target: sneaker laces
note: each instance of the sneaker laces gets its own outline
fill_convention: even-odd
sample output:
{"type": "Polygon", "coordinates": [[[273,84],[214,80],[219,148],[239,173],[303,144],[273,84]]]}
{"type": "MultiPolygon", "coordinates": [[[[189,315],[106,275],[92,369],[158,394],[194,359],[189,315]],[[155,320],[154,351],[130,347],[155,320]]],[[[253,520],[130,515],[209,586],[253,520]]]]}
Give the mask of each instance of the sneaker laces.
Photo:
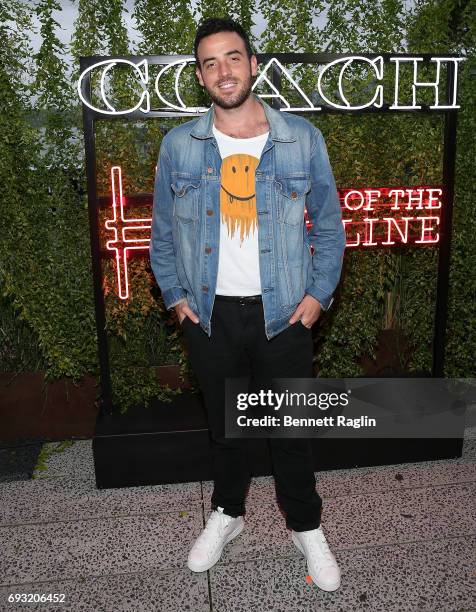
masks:
{"type": "Polygon", "coordinates": [[[210,543],[216,543],[222,536],[224,530],[231,520],[233,520],[233,517],[229,517],[218,510],[214,510],[208,520],[204,529],[198,539],[197,544],[199,547],[206,546],[210,543]]]}
{"type": "Polygon", "coordinates": [[[316,555],[320,558],[324,558],[326,562],[322,567],[324,567],[335,564],[335,560],[333,554],[330,549],[323,532],[321,528],[319,528],[307,534],[306,541],[307,546],[310,553],[316,555]],[[315,532],[318,537],[313,537],[315,532]]]}

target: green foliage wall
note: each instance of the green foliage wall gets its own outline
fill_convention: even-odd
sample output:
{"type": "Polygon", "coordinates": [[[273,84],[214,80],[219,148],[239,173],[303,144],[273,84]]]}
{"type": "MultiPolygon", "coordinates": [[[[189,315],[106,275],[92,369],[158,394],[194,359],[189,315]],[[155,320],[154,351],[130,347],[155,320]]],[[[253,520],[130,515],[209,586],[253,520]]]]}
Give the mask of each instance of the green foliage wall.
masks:
{"type": "MultiPolygon", "coordinates": [[[[231,15],[250,29],[257,52],[307,51],[354,52],[456,52],[466,56],[460,79],[457,173],[446,366],[447,376],[474,376],[475,333],[476,257],[473,242],[475,227],[475,74],[474,3],[461,0],[419,0],[410,5],[402,0],[319,0],[314,2],[275,0],[271,3],[260,0],[201,0],[193,6],[183,0],[135,0],[128,16],[124,0],[76,0],[77,16],[68,45],[60,43],[61,5],[58,0],[4,0],[0,6],[0,41],[3,53],[0,72],[0,275],[2,296],[0,324],[11,342],[23,342],[28,329],[35,363],[45,363],[49,377],[71,376],[75,379],[98,372],[80,108],[75,90],[80,55],[106,54],[191,53],[196,24],[209,15],[231,15]],[[34,26],[42,40],[39,50],[34,55],[27,40],[34,26]],[[126,18],[133,18],[139,36],[129,40],[126,18]]],[[[343,275],[334,305],[316,329],[316,366],[321,376],[351,376],[361,374],[360,356],[375,355],[379,329],[396,328],[407,340],[410,348],[406,365],[411,370],[430,370],[436,278],[436,248],[346,253],[343,275]]],[[[323,131],[338,185],[346,186],[441,183],[443,122],[440,116],[315,115],[310,119],[323,131]]],[[[132,298],[124,304],[113,291],[114,275],[111,262],[104,262],[106,304],[115,400],[122,408],[166,392],[158,384],[151,366],[186,362],[173,314],[165,312],[147,260],[138,258],[131,263],[132,298]]],[[[99,189],[105,195],[109,189],[108,169],[112,163],[123,163],[126,193],[152,191],[155,165],[162,135],[178,121],[145,121],[138,125],[120,122],[97,122],[99,189]]],[[[313,68],[301,66],[295,71],[305,90],[312,90],[313,68]]],[[[112,94],[119,103],[131,94],[126,81],[118,77],[112,94]]],[[[191,99],[203,95],[189,72],[191,99]]],[[[3,370],[9,370],[8,352],[3,351],[3,370]]],[[[9,363],[15,370],[22,367],[17,358],[9,363]]],[[[32,362],[24,358],[24,368],[32,362]]]]}

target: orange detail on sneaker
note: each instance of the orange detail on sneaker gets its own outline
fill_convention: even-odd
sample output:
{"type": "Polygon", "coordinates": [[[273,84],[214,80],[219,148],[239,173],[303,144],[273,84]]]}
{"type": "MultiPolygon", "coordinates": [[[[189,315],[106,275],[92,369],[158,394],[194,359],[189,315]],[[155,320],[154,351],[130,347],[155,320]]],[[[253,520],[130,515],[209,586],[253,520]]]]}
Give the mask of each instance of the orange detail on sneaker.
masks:
{"type": "Polygon", "coordinates": [[[341,580],[341,574],[336,560],[328,545],[321,526],[313,530],[301,532],[296,532],[292,529],[292,539],[297,548],[303,553],[306,558],[309,574],[315,584],[322,589],[326,591],[333,591],[339,588],[341,580]]]}

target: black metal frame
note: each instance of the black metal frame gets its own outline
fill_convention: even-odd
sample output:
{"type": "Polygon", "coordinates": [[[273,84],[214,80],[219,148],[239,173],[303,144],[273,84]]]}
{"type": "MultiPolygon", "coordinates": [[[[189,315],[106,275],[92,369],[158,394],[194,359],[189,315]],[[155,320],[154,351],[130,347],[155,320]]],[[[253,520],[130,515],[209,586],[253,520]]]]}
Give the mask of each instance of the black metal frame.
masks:
{"type": "MultiPolygon", "coordinates": [[[[445,345],[447,319],[454,191],[456,146],[457,109],[431,109],[423,104],[421,109],[405,110],[390,109],[388,103],[379,108],[372,107],[358,110],[337,109],[320,104],[321,110],[295,113],[305,116],[309,113],[422,113],[445,113],[443,167],[443,198],[439,232],[437,291],[434,329],[432,377],[443,377],[444,371],[445,345]]],[[[83,124],[86,160],[88,204],[96,320],[102,394],[102,410],[113,412],[111,382],[104,296],[99,233],[99,211],[97,191],[96,156],[94,126],[95,120],[142,120],[163,117],[192,117],[200,114],[162,109],[151,109],[147,114],[137,111],[124,115],[111,116],[91,109],[83,103],[83,124]]],[[[266,63],[273,57],[283,64],[326,64],[338,59],[350,58],[356,54],[304,53],[257,54],[258,63],[266,63]]],[[[164,65],[179,60],[194,59],[191,55],[154,55],[150,56],[93,56],[80,58],[80,68],[81,72],[101,61],[123,59],[138,61],[146,59],[150,65],[164,65]]],[[[448,62],[446,77],[446,105],[450,103],[456,74],[454,62],[448,62]]],[[[410,58],[415,56],[407,54],[358,54],[368,59],[382,57],[385,63],[392,57],[410,58]]],[[[84,98],[91,99],[91,75],[89,71],[83,79],[81,89],[84,98]]],[[[426,64],[433,58],[441,57],[450,58],[459,57],[453,53],[442,56],[431,54],[418,54],[426,64]]],[[[279,90],[280,74],[277,68],[273,67],[272,80],[279,90]]]]}

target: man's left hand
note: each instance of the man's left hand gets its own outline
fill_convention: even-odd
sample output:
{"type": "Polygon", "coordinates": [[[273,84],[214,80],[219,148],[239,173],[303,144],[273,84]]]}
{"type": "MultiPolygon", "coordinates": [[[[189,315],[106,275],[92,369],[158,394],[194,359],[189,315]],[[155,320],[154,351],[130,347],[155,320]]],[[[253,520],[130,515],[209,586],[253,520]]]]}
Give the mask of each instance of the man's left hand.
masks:
{"type": "Polygon", "coordinates": [[[321,312],[321,303],[311,295],[305,295],[303,299],[298,306],[289,321],[290,324],[293,324],[297,321],[301,320],[301,324],[310,329],[312,326],[319,317],[321,312]]]}

